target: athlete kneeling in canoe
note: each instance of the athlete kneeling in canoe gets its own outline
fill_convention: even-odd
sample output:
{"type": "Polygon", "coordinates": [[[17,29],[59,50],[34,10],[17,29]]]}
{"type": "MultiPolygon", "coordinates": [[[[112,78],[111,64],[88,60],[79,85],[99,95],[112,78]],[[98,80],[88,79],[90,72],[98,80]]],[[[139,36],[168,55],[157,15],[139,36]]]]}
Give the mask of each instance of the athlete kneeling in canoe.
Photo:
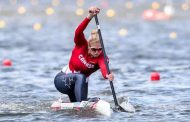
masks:
{"type": "Polygon", "coordinates": [[[89,10],[88,16],[81,22],[75,31],[74,42],[75,42],[75,46],[73,50],[72,49],[72,54],[70,58],[69,64],[63,68],[61,72],[57,74],[54,80],[55,87],[56,87],[58,91],[64,94],[68,95],[71,102],[80,102],[83,100],[87,100],[88,88],[88,78],[91,74],[99,69],[101,69],[102,74],[104,78],[109,80],[112,81],[114,80],[114,76],[113,73],[109,74],[107,74],[106,66],[104,61],[104,57],[102,52],[102,48],[100,43],[98,34],[97,30],[93,30],[90,35],[90,36],[87,42],[83,32],[93,17],[100,12],[100,9],[96,7],[90,7],[89,10]]]}

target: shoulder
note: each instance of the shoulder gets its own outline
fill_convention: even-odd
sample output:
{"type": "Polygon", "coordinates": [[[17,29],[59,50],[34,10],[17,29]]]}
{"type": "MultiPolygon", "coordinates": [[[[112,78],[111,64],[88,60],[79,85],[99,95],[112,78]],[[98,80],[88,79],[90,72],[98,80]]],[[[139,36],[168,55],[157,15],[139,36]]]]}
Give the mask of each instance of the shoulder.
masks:
{"type": "MultiPolygon", "coordinates": [[[[103,52],[99,55],[98,60],[100,61],[104,61],[104,57],[103,52]]],[[[109,64],[109,59],[107,55],[106,58],[106,59],[108,62],[109,64]]]]}
{"type": "Polygon", "coordinates": [[[83,49],[81,50],[86,49],[84,50],[88,49],[88,42],[86,41],[81,45],[75,45],[75,49],[83,49]]]}
{"type": "Polygon", "coordinates": [[[83,40],[82,38],[82,43],[80,44],[75,44],[75,47],[80,47],[80,48],[84,47],[88,47],[88,42],[85,37],[83,40]]]}

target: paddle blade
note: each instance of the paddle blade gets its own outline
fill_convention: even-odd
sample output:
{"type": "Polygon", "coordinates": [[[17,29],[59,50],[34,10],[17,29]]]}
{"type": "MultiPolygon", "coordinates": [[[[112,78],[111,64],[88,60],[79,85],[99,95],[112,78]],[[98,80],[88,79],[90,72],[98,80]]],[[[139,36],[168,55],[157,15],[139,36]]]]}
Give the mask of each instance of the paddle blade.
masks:
{"type": "Polygon", "coordinates": [[[126,101],[124,98],[123,98],[119,100],[119,104],[121,109],[122,107],[122,111],[129,112],[135,112],[135,109],[133,105],[131,104],[130,104],[129,100],[129,96],[126,101]]]}
{"type": "Polygon", "coordinates": [[[120,105],[120,107],[123,107],[121,108],[127,112],[135,112],[135,109],[133,105],[128,102],[122,102],[120,105]]]}

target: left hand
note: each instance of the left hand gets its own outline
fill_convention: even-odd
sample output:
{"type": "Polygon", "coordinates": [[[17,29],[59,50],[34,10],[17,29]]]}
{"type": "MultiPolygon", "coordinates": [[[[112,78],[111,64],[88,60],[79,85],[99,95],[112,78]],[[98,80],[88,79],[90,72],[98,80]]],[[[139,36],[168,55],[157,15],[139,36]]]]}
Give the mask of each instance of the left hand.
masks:
{"type": "Polygon", "coordinates": [[[89,8],[89,13],[87,17],[87,18],[91,19],[100,12],[100,9],[94,6],[93,6],[89,8]]]}
{"type": "Polygon", "coordinates": [[[109,75],[106,75],[106,77],[107,77],[109,81],[113,81],[114,79],[114,75],[112,71],[109,75]]]}

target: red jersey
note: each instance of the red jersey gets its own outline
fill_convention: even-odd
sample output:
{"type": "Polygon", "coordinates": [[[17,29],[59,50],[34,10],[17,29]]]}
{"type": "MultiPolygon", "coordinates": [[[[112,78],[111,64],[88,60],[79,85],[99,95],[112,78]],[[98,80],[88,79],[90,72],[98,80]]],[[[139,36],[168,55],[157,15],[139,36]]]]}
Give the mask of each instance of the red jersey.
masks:
{"type": "Polygon", "coordinates": [[[76,71],[81,73],[85,75],[87,77],[91,74],[99,69],[101,69],[102,74],[105,79],[107,74],[106,66],[104,60],[103,53],[102,53],[97,57],[91,57],[88,53],[88,44],[87,40],[86,40],[83,32],[86,28],[88,24],[90,21],[90,19],[86,18],[79,24],[79,25],[75,31],[74,42],[75,42],[75,46],[73,50],[72,49],[72,54],[69,63],[69,67],[72,72],[76,71]]]}

